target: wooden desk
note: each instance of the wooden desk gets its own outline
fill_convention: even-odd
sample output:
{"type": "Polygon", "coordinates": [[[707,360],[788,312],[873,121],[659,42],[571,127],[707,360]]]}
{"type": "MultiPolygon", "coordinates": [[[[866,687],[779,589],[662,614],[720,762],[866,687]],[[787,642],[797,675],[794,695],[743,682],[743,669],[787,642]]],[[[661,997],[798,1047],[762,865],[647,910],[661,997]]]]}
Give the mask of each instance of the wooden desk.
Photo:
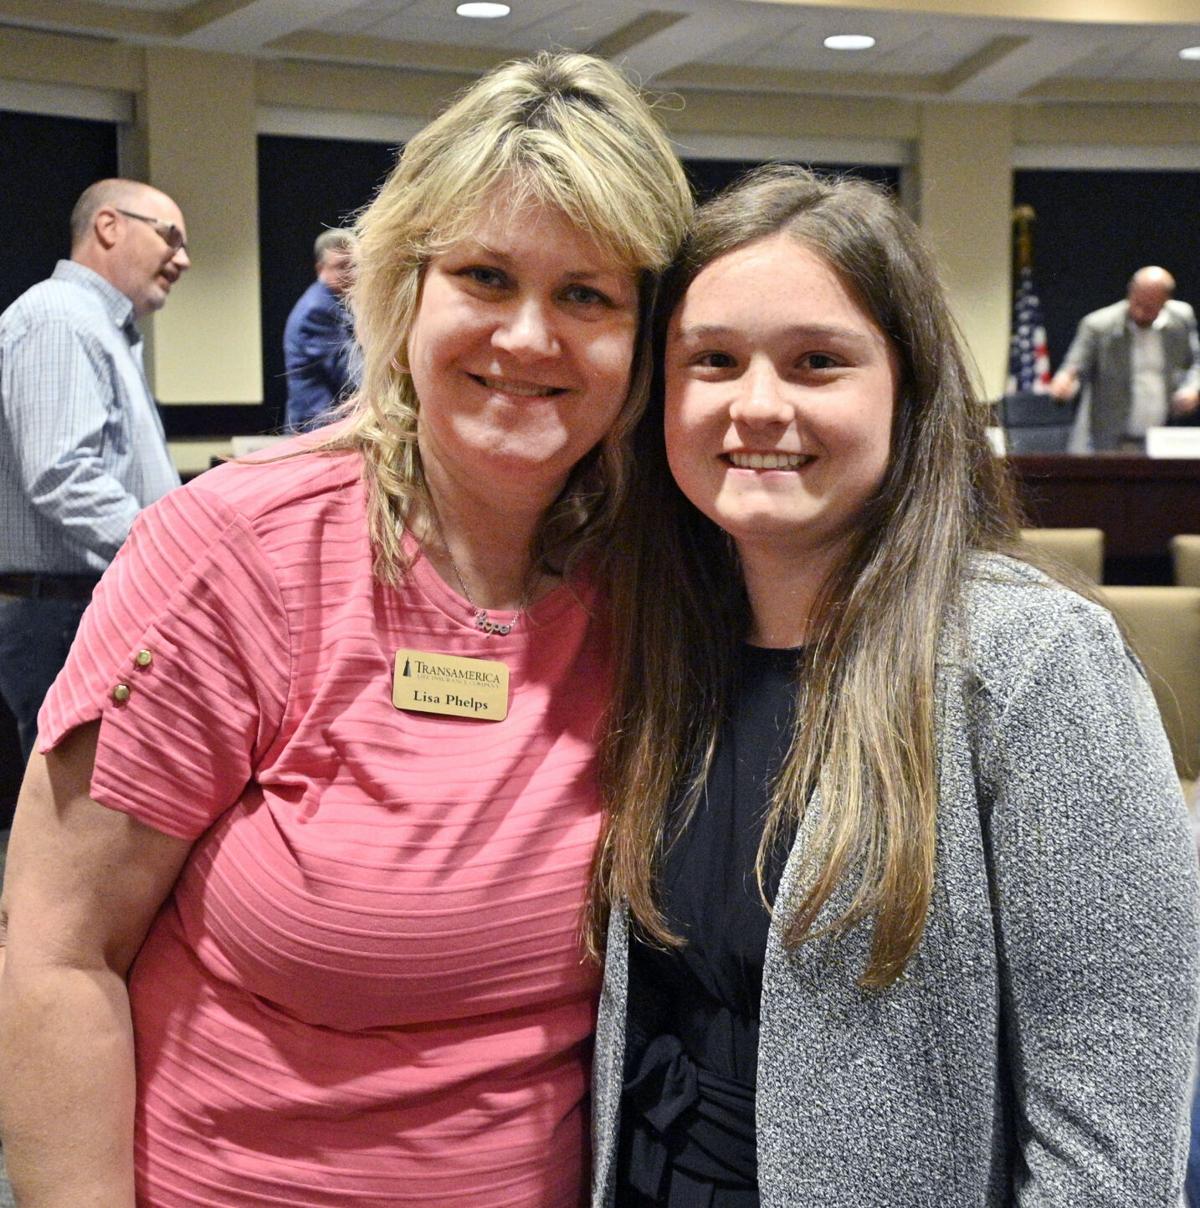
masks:
{"type": "MultiPolygon", "coordinates": [[[[1134,559],[1147,564],[1141,569],[1149,571],[1151,560],[1159,570],[1141,581],[1169,581],[1169,539],[1179,533],[1200,533],[1200,459],[1154,459],[1132,454],[1103,454],[1091,456],[1033,454],[1010,457],[1021,503],[1030,524],[1046,527],[1096,527],[1104,530],[1106,559],[1126,560],[1132,572],[1134,559]]],[[[1122,581],[1124,575],[1108,581],[1122,581]]]]}

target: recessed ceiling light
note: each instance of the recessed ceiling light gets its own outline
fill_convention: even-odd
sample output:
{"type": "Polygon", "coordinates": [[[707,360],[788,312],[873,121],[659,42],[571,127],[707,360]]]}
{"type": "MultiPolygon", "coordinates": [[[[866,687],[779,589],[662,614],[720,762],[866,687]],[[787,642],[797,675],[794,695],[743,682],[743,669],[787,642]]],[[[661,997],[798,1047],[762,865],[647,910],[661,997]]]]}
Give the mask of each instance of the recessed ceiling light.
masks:
{"type": "Polygon", "coordinates": [[[511,9],[509,5],[501,3],[483,2],[468,2],[459,4],[456,8],[456,13],[463,17],[489,19],[503,17],[509,15],[511,9]]]}
{"type": "Polygon", "coordinates": [[[876,42],[875,38],[868,35],[845,34],[841,35],[833,35],[825,38],[823,44],[826,48],[836,50],[862,50],[869,49],[875,46],[876,42]]]}
{"type": "Polygon", "coordinates": [[[1179,52],[1179,58],[1186,60],[1200,60],[1200,46],[1183,47],[1179,52]]]}

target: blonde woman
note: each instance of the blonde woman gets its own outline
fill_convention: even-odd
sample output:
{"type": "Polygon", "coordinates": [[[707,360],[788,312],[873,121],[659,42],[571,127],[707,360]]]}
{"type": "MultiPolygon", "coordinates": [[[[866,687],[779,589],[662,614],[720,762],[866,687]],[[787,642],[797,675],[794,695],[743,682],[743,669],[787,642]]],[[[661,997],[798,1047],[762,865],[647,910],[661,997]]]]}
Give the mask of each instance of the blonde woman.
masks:
{"type": "Polygon", "coordinates": [[[6,1162],[22,1205],[158,1206],[577,1205],[586,1188],[584,1111],[597,977],[581,959],[579,921],[599,819],[593,752],[608,685],[603,560],[626,471],[628,437],[646,398],[646,306],[683,233],[691,202],[679,164],[643,100],[604,62],[571,55],[510,64],[485,77],[412,142],[360,223],[361,262],[353,304],[364,360],[363,387],[339,426],[267,462],[219,468],[147,512],[99,590],[68,665],[45,706],[8,853],[8,957],[0,983],[0,1073],[6,1162]]]}
{"type": "Polygon", "coordinates": [[[663,297],[664,410],[645,416],[640,468],[622,648],[635,652],[620,690],[611,765],[613,812],[598,883],[612,910],[595,1061],[595,1205],[679,1208],[1008,1208],[1175,1208],[1180,1194],[1197,1005],[1197,884],[1179,787],[1150,690],[1108,613],[1009,556],[1015,532],[1002,470],[990,455],[946,303],[915,227],[873,187],[775,167],[704,207],[663,297]]]}

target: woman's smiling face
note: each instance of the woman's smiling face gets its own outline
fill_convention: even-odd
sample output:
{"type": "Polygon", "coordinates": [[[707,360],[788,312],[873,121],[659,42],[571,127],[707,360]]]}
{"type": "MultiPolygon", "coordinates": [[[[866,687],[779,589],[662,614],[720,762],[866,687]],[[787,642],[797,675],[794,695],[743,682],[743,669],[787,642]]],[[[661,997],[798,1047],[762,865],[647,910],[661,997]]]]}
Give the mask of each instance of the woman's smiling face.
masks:
{"type": "Polygon", "coordinates": [[[886,336],[825,260],[786,232],[752,242],[712,261],[694,279],[669,323],[665,357],[665,435],[669,463],[680,488],[696,507],[733,537],[742,556],[815,557],[831,567],[887,471],[898,378],[897,359],[886,336]]]}
{"type": "Polygon", "coordinates": [[[419,403],[418,438],[425,470],[482,487],[501,488],[509,479],[549,499],[556,497],[574,465],[607,434],[627,398],[638,320],[639,295],[635,273],[557,210],[529,201],[513,210],[502,196],[467,236],[433,257],[425,269],[417,313],[408,342],[408,362],[419,403]]]}

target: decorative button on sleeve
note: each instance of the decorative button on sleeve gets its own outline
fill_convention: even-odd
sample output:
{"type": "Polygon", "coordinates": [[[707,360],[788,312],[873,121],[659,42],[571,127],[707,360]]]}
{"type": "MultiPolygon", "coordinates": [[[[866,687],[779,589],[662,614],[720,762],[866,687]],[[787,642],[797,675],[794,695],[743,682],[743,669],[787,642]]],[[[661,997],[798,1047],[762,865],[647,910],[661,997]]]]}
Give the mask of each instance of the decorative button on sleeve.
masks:
{"type": "Polygon", "coordinates": [[[131,696],[131,689],[129,685],[125,683],[118,683],[113,689],[111,694],[114,701],[118,704],[125,703],[131,696]]]}
{"type": "Polygon", "coordinates": [[[144,668],[150,665],[153,660],[153,655],[151,651],[147,649],[140,649],[135,656],[134,661],[136,666],[140,668],[144,668]]]}

